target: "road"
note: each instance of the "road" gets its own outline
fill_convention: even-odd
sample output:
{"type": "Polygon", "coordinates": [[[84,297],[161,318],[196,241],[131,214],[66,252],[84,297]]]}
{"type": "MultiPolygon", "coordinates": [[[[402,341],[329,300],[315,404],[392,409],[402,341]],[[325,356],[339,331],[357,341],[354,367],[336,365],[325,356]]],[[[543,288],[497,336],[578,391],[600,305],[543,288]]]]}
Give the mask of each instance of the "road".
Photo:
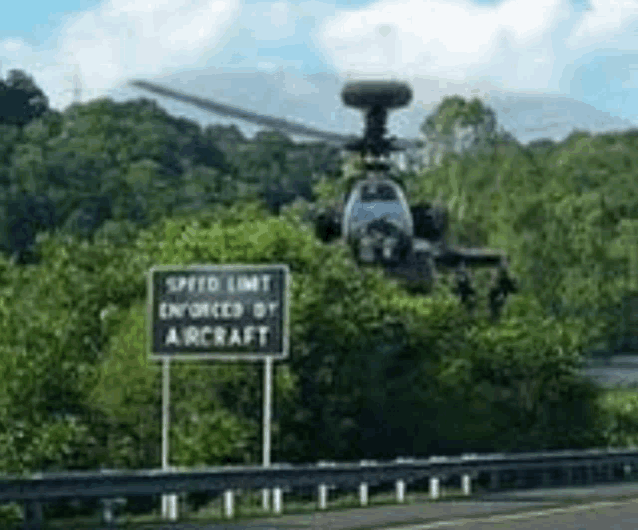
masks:
{"type": "Polygon", "coordinates": [[[627,484],[601,485],[595,487],[539,489],[485,494],[478,498],[466,501],[423,502],[406,505],[381,506],[303,515],[289,515],[257,521],[209,524],[188,523],[141,525],[136,529],[171,530],[431,530],[437,529],[490,530],[516,529],[521,530],[568,528],[572,530],[638,530],[638,483],[627,484]]]}
{"type": "Polygon", "coordinates": [[[386,527],[382,530],[432,530],[445,528],[451,530],[459,529],[484,530],[554,530],[563,528],[573,530],[632,530],[638,528],[638,499],[621,501],[602,501],[580,505],[526,511],[522,513],[442,521],[401,527],[386,527]]]}

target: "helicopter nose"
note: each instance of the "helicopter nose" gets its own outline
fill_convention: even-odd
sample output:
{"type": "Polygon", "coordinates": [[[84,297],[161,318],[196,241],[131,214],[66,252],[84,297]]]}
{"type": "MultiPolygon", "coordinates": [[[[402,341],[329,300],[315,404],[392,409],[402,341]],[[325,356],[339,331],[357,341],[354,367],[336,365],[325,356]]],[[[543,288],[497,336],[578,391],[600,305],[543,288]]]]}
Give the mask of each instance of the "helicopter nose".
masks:
{"type": "Polygon", "coordinates": [[[403,240],[400,228],[394,224],[384,219],[378,219],[361,227],[358,237],[358,257],[360,262],[367,263],[376,263],[378,262],[390,264],[400,261],[402,253],[401,249],[403,240]]]}
{"type": "Polygon", "coordinates": [[[359,246],[359,260],[364,263],[368,264],[372,264],[375,260],[375,249],[373,244],[369,241],[362,239],[359,246]]]}

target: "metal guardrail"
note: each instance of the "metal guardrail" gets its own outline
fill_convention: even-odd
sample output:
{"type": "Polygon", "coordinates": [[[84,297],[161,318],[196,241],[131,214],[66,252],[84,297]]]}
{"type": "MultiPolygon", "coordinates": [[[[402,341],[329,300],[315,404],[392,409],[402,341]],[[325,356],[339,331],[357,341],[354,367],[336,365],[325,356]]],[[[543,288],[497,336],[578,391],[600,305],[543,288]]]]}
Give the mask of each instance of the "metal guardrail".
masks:
{"type": "Polygon", "coordinates": [[[319,488],[319,507],[325,509],[328,485],[345,489],[359,489],[362,504],[367,504],[367,487],[388,483],[396,483],[398,503],[403,501],[406,484],[429,478],[431,497],[438,498],[439,480],[454,476],[462,476],[463,492],[469,495],[472,481],[481,473],[491,473],[491,488],[498,488],[500,475],[508,471],[539,470],[546,472],[559,470],[571,476],[575,467],[589,470],[590,481],[593,481],[591,470],[602,465],[608,469],[608,479],[613,480],[615,476],[614,469],[622,466],[626,475],[628,469],[638,469],[638,448],[510,454],[464,455],[460,457],[400,458],[390,462],[363,461],[358,463],[320,463],[316,465],[299,465],[275,464],[267,468],[256,466],[238,466],[166,471],[151,470],[135,471],[103,471],[38,474],[27,477],[0,476],[0,503],[23,502],[29,506],[55,500],[69,498],[94,498],[109,499],[147,495],[203,492],[224,493],[226,516],[232,516],[232,491],[240,489],[244,490],[271,489],[274,493],[275,511],[281,511],[282,492],[303,488],[319,488]]]}

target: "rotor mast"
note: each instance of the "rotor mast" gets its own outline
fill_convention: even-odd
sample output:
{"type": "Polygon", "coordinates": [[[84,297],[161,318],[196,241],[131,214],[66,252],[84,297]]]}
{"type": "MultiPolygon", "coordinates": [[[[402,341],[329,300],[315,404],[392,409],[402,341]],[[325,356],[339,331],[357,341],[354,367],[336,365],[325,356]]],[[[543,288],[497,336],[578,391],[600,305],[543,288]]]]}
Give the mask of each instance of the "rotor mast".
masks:
{"type": "Polygon", "coordinates": [[[396,138],[387,138],[387,122],[389,110],[406,106],[412,98],[412,90],[408,84],[395,81],[363,81],[347,83],[342,92],[342,100],[345,105],[356,108],[365,112],[365,130],[362,138],[347,143],[345,147],[348,151],[360,153],[368,170],[390,170],[390,165],[387,161],[387,157],[393,152],[405,149],[394,142],[396,138]]]}

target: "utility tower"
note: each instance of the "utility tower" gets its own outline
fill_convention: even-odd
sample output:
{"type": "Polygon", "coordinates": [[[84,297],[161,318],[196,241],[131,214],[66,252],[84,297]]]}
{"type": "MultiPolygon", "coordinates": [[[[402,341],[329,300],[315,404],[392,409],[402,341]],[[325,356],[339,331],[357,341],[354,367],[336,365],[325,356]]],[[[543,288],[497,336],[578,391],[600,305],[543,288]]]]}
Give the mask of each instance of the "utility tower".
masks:
{"type": "Polygon", "coordinates": [[[81,103],[82,99],[82,85],[78,66],[76,66],[72,81],[73,87],[73,103],[81,103]]]}

